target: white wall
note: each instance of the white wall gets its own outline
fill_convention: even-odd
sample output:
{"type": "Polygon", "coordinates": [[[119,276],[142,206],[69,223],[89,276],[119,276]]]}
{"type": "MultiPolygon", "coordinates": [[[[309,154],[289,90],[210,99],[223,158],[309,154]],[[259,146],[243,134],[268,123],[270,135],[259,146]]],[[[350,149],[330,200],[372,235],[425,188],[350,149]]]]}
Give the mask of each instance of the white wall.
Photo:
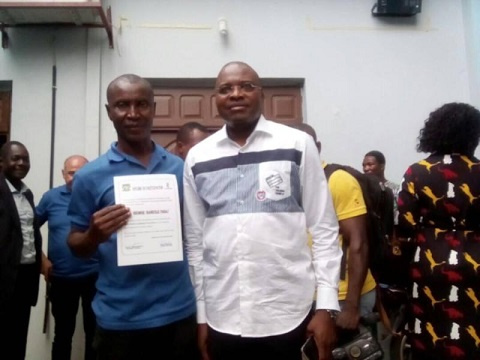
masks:
{"type": "Polygon", "coordinates": [[[463,9],[464,15],[465,33],[465,37],[467,52],[467,58],[469,70],[470,89],[471,103],[478,107],[480,106],[480,2],[476,0],[464,0],[464,5],[463,9]]]}
{"type": "MultiPolygon", "coordinates": [[[[51,109],[51,70],[55,63],[58,71],[56,148],[55,155],[55,186],[61,183],[60,169],[64,158],[73,153],[85,153],[90,159],[107,149],[115,134],[103,108],[105,88],[114,77],[127,72],[153,78],[215,77],[223,64],[233,59],[249,62],[263,77],[305,77],[304,102],[304,120],[315,127],[323,144],[323,154],[327,160],[359,166],[366,152],[376,148],[387,155],[387,177],[399,182],[406,167],[421,156],[415,151],[416,137],[430,111],[446,102],[463,101],[480,106],[478,23],[480,7],[477,0],[424,0],[422,12],[411,18],[373,18],[369,12],[375,0],[292,0],[258,1],[183,0],[143,1],[111,0],[114,29],[115,49],[109,49],[106,32],[95,29],[10,29],[11,47],[0,52],[0,80],[13,80],[12,138],[26,143],[32,158],[32,169],[26,180],[38,199],[48,187],[51,109]],[[225,40],[218,34],[217,21],[221,17],[227,18],[229,33],[225,40]]],[[[42,297],[32,315],[28,353],[28,359],[49,359],[50,340],[40,333],[43,303],[42,297]]]]}

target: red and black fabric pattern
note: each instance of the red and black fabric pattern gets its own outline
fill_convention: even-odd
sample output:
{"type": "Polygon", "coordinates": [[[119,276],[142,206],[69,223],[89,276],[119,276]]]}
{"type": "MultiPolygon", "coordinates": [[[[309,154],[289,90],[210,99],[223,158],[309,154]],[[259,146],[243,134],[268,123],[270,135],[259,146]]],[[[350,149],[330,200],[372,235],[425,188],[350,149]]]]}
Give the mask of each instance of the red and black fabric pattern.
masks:
{"type": "Polygon", "coordinates": [[[450,155],[433,155],[410,166],[405,173],[398,199],[399,219],[399,237],[413,237],[416,248],[410,267],[410,290],[409,325],[410,343],[416,355],[425,359],[480,359],[480,161],[473,157],[454,154],[450,155]]]}

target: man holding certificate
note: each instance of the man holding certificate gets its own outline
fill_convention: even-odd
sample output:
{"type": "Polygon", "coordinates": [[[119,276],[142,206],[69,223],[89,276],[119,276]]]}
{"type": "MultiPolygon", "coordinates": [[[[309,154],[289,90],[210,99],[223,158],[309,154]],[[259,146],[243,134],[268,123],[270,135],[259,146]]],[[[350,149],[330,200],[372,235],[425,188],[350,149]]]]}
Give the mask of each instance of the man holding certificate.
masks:
{"type": "Polygon", "coordinates": [[[153,90],[149,82],[138,76],[129,74],[120,76],[111,82],[107,89],[107,113],[115,128],[118,139],[105,154],[86,165],[76,173],[69,210],[72,226],[68,241],[71,248],[77,255],[87,257],[98,251],[99,263],[99,277],[96,285],[97,293],[92,303],[97,320],[97,331],[94,342],[99,360],[148,359],[154,354],[160,359],[190,360],[196,358],[197,350],[196,341],[195,298],[183,252],[179,205],[182,198],[182,160],[156,145],[151,139],[151,131],[155,108],[153,90]]]}
{"type": "Polygon", "coordinates": [[[332,315],[339,310],[338,295],[338,283],[342,253],[338,243],[338,224],[328,187],[315,144],[309,135],[286,126],[266,120],[262,115],[263,92],[258,74],[246,63],[233,62],[224,66],[217,77],[215,99],[219,114],[225,121],[224,127],[192,148],[187,156],[184,175],[185,209],[184,224],[188,258],[192,271],[197,300],[199,331],[199,342],[204,360],[280,359],[301,360],[301,347],[308,333],[314,336],[320,360],[330,359],[335,340],[335,326],[332,315]],[[311,317],[310,312],[315,289],[317,296],[315,316],[311,317]],[[307,228],[313,239],[312,253],[307,246],[307,228]]]}

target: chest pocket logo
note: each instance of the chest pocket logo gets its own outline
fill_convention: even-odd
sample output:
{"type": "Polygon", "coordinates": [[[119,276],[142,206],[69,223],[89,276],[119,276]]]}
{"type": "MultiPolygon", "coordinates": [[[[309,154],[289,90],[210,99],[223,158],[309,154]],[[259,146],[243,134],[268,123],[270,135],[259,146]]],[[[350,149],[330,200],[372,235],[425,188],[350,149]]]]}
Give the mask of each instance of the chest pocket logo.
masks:
{"type": "Polygon", "coordinates": [[[273,162],[268,162],[259,164],[259,189],[256,193],[262,193],[262,201],[267,199],[276,201],[288,198],[291,194],[291,186],[290,182],[291,168],[291,163],[287,161],[277,161],[273,162]]]}

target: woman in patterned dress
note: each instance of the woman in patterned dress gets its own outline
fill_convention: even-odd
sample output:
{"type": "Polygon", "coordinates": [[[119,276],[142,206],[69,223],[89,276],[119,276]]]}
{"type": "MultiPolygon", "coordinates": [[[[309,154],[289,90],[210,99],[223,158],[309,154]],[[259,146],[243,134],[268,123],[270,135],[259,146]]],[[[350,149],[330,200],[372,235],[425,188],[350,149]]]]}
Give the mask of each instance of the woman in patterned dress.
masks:
{"type": "Polygon", "coordinates": [[[398,201],[399,215],[399,236],[406,238],[411,238],[416,248],[410,267],[409,341],[412,347],[413,359],[470,359],[480,359],[480,161],[473,156],[480,139],[480,112],[470,105],[461,103],[449,103],[432,112],[420,133],[417,151],[431,153],[428,157],[410,166],[405,173],[398,201]]]}

